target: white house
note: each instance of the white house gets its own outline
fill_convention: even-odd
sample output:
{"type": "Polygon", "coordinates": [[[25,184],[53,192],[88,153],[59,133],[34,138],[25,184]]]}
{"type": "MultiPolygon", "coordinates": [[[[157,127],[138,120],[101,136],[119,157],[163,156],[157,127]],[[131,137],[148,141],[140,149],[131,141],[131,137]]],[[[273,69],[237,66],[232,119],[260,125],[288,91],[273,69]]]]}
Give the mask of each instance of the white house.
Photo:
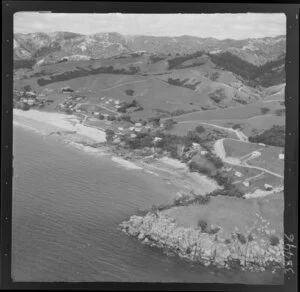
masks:
{"type": "Polygon", "coordinates": [[[254,157],[259,157],[261,154],[262,153],[258,151],[254,151],[253,153],[252,151],[251,157],[256,158],[254,157]]]}
{"type": "Polygon", "coordinates": [[[259,143],[257,144],[264,147],[267,146],[263,143],[259,143]]]}
{"type": "Polygon", "coordinates": [[[249,181],[244,181],[243,184],[245,187],[249,187],[249,181]]]}
{"type": "Polygon", "coordinates": [[[120,101],[119,100],[115,100],[114,103],[115,105],[119,105],[120,103],[120,101]]]}
{"type": "Polygon", "coordinates": [[[102,97],[101,100],[104,100],[105,98],[106,97],[102,97]]]}
{"type": "Polygon", "coordinates": [[[94,112],[94,115],[98,116],[100,113],[98,112],[94,112]]]}
{"type": "Polygon", "coordinates": [[[155,137],[153,141],[155,143],[156,143],[162,140],[163,139],[159,137],[155,137]]]}
{"type": "Polygon", "coordinates": [[[272,190],[273,189],[272,185],[266,184],[264,184],[265,189],[268,190],[272,190]]]}
{"type": "Polygon", "coordinates": [[[33,99],[28,99],[28,103],[27,101],[28,105],[32,106],[35,102],[35,100],[33,99]]]}
{"type": "Polygon", "coordinates": [[[135,128],[136,133],[137,132],[141,132],[141,128],[135,128]]]}
{"type": "Polygon", "coordinates": [[[209,152],[204,150],[203,150],[199,153],[202,155],[205,155],[209,152]]]}
{"type": "Polygon", "coordinates": [[[140,123],[135,123],[135,126],[140,127],[143,125],[140,123]]]}
{"type": "Polygon", "coordinates": [[[131,138],[136,138],[136,134],[133,133],[131,134],[130,135],[131,138]]]}
{"type": "Polygon", "coordinates": [[[199,143],[194,143],[193,141],[192,146],[194,149],[200,149],[201,147],[199,143]]]}
{"type": "Polygon", "coordinates": [[[284,160],[285,155],[282,153],[281,152],[278,156],[279,159],[284,160]]]}
{"type": "Polygon", "coordinates": [[[105,104],[109,104],[109,101],[106,101],[105,104]]]}
{"type": "Polygon", "coordinates": [[[118,127],[119,132],[120,131],[123,131],[125,129],[122,127],[118,127]]]}
{"type": "Polygon", "coordinates": [[[114,106],[118,109],[122,107],[119,105],[114,106]]]}
{"type": "Polygon", "coordinates": [[[242,173],[241,173],[237,171],[233,174],[238,177],[242,177],[242,173]]]}
{"type": "Polygon", "coordinates": [[[136,128],[132,126],[133,127],[129,127],[129,130],[132,131],[136,128]]]}

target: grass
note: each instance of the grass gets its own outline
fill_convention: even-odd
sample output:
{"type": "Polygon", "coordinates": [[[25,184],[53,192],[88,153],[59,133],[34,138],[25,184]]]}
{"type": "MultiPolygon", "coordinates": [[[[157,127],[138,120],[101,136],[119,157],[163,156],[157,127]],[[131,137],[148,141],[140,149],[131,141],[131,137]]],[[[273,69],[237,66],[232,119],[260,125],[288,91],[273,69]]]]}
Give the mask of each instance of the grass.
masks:
{"type": "Polygon", "coordinates": [[[253,151],[255,151],[261,148],[261,146],[254,144],[246,143],[241,141],[228,139],[224,139],[223,141],[224,149],[225,147],[226,156],[235,157],[239,158],[253,151]]]}
{"type": "Polygon", "coordinates": [[[278,157],[279,154],[282,153],[283,149],[284,148],[278,147],[269,146],[260,150],[261,154],[262,155],[254,159],[252,159],[247,162],[249,165],[258,166],[264,168],[281,175],[284,175],[284,160],[280,160],[278,157]]]}
{"type": "Polygon", "coordinates": [[[276,234],[281,235],[283,234],[283,223],[284,201],[283,196],[276,196],[271,198],[269,197],[247,200],[230,197],[212,197],[211,202],[207,205],[192,205],[173,208],[163,211],[163,213],[175,219],[180,226],[197,228],[199,220],[205,220],[209,226],[212,225],[221,226],[224,231],[224,235],[233,233],[235,225],[240,230],[244,230],[246,226],[251,226],[256,220],[256,213],[260,214],[262,217],[271,222],[270,227],[276,231],[276,234]]]}

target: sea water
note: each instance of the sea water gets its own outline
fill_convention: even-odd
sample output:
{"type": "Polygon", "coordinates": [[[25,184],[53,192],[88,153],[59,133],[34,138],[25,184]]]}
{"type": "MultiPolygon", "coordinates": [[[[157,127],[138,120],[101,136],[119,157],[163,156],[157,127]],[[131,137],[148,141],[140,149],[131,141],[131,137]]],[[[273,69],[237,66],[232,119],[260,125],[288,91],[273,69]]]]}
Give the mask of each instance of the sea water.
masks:
{"type": "Polygon", "coordinates": [[[12,277],[14,281],[58,281],[83,282],[87,281],[174,282],[236,283],[255,284],[281,284],[282,277],[268,273],[253,273],[237,271],[228,271],[191,264],[175,256],[168,256],[159,249],[141,244],[136,238],[129,237],[118,229],[119,224],[133,215],[156,204],[170,203],[173,199],[172,187],[154,175],[135,169],[126,169],[106,156],[98,156],[85,153],[79,149],[64,144],[59,139],[52,136],[44,136],[14,125],[13,142],[13,165],[14,169],[13,186],[12,262],[12,277]]]}

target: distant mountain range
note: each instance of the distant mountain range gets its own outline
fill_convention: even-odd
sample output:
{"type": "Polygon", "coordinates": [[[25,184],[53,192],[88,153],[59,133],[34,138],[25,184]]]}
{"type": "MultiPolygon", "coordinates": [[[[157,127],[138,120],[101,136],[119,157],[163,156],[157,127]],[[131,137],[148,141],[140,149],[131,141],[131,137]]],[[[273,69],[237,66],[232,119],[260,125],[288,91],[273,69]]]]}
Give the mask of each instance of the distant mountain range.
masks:
{"type": "Polygon", "coordinates": [[[275,37],[269,37],[252,39],[236,40],[231,39],[219,40],[215,38],[203,38],[185,35],[176,37],[136,36],[122,35],[114,32],[108,33],[99,33],[91,35],[85,35],[67,32],[56,32],[52,33],[34,33],[24,34],[16,33],[14,36],[14,60],[30,60],[35,63],[54,62],[61,60],[65,57],[75,60],[98,59],[107,58],[140,52],[147,54],[169,56],[192,54],[199,51],[206,52],[212,55],[219,54],[230,53],[251,64],[258,66],[284,58],[286,51],[286,37],[282,35],[275,37]]]}

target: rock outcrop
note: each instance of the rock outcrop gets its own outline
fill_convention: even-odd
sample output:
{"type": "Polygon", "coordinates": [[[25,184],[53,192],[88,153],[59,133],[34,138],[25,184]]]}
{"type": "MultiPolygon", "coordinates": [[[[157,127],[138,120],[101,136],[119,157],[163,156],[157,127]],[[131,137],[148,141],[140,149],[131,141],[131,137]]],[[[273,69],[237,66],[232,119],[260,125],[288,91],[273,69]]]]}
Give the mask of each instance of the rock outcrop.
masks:
{"type": "Polygon", "coordinates": [[[160,212],[149,212],[144,217],[138,216],[131,216],[129,220],[120,224],[121,229],[129,235],[136,237],[141,241],[146,244],[166,249],[188,260],[195,262],[199,262],[207,266],[211,264],[221,268],[237,268],[255,270],[263,270],[268,267],[277,268],[284,268],[284,252],[283,239],[280,239],[276,245],[261,237],[249,238],[241,240],[238,233],[232,233],[230,238],[224,238],[218,234],[210,234],[202,231],[201,228],[188,228],[177,225],[174,219],[164,215],[160,212]]]}

